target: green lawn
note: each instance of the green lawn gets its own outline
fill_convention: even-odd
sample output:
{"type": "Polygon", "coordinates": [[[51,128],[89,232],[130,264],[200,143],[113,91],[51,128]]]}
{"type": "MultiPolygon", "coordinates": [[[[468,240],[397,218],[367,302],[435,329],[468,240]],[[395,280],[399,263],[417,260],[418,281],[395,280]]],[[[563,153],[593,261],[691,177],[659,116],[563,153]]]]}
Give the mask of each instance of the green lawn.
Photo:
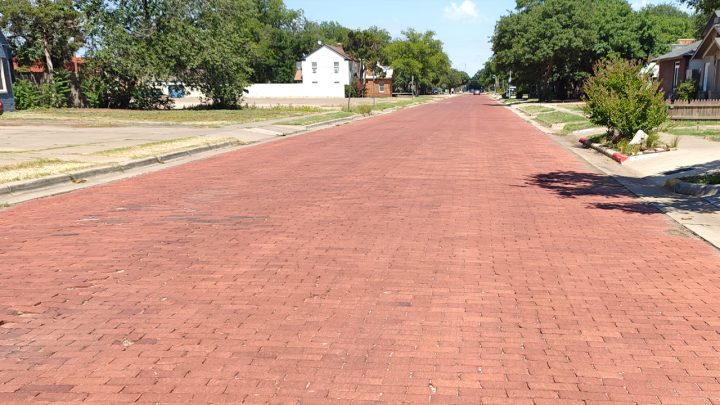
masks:
{"type": "Polygon", "coordinates": [[[583,121],[588,121],[585,117],[570,113],[557,111],[555,112],[543,113],[536,116],[536,119],[541,123],[547,126],[551,126],[555,124],[567,123],[571,123],[583,121]]]}
{"type": "Polygon", "coordinates": [[[589,121],[578,121],[576,122],[567,123],[563,128],[560,133],[566,135],[576,131],[581,131],[579,130],[594,128],[598,127],[598,125],[594,124],[589,121]]]}
{"type": "Polygon", "coordinates": [[[720,120],[701,120],[697,121],[689,120],[673,120],[671,124],[675,127],[686,127],[709,126],[720,126],[720,120]]]}
{"type": "Polygon", "coordinates": [[[330,113],[310,116],[280,122],[277,123],[280,125],[296,125],[303,126],[323,122],[350,117],[354,115],[353,113],[342,111],[330,113]]]}
{"type": "Polygon", "coordinates": [[[720,129],[710,129],[694,127],[672,127],[662,132],[665,132],[673,135],[690,136],[715,136],[720,135],[720,129]]]}
{"type": "Polygon", "coordinates": [[[542,113],[547,113],[556,111],[554,109],[543,106],[537,105],[523,105],[516,108],[527,114],[532,115],[536,115],[542,113]]]}
{"type": "Polygon", "coordinates": [[[79,109],[37,109],[7,113],[0,117],[0,126],[4,121],[15,124],[61,124],[76,126],[103,127],[112,126],[141,125],[179,125],[209,127],[215,127],[281,118],[301,116],[321,112],[325,110],[316,107],[286,106],[278,106],[270,108],[246,108],[238,110],[149,110],[79,109]]]}

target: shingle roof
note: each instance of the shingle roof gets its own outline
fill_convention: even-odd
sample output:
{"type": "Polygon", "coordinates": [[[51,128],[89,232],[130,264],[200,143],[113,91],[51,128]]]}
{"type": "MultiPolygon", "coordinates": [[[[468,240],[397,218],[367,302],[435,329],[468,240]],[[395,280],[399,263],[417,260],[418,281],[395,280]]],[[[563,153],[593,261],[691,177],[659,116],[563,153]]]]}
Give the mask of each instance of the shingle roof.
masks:
{"type": "Polygon", "coordinates": [[[676,59],[686,56],[692,56],[696,51],[702,42],[703,41],[696,41],[689,45],[675,47],[674,49],[669,52],[654,59],[653,61],[657,62],[665,60],[669,60],[676,59]]]}

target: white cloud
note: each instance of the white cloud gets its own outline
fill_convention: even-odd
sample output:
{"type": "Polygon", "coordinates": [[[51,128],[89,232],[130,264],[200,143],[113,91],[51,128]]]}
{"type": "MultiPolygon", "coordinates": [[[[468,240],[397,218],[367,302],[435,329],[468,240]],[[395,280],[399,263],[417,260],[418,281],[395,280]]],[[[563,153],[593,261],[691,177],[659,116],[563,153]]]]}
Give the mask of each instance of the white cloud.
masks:
{"type": "Polygon", "coordinates": [[[454,2],[444,8],[444,18],[451,20],[459,20],[474,19],[478,17],[478,13],[476,4],[470,0],[463,0],[459,5],[454,2]]]}

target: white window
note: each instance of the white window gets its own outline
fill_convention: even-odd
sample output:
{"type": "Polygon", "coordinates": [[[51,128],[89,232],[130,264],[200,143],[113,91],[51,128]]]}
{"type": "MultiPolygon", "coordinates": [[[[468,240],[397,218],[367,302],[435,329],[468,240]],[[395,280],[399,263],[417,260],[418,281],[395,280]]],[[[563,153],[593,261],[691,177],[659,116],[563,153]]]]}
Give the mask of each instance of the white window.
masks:
{"type": "Polygon", "coordinates": [[[673,81],[672,85],[673,91],[674,91],[679,83],[680,71],[680,62],[675,62],[674,68],[673,81]]]}
{"type": "Polygon", "coordinates": [[[705,92],[709,90],[708,85],[709,87],[709,78],[710,72],[712,67],[710,62],[706,62],[703,77],[703,91],[705,91],[705,92]]]}
{"type": "Polygon", "coordinates": [[[384,93],[385,91],[385,83],[383,82],[382,81],[379,85],[379,92],[384,93]]]}
{"type": "Polygon", "coordinates": [[[312,62],[312,73],[317,73],[317,62],[312,62]]]}
{"type": "Polygon", "coordinates": [[[8,91],[6,82],[6,78],[7,76],[6,71],[7,59],[4,58],[0,58],[0,93],[4,94],[9,92],[8,91]]]}
{"type": "Polygon", "coordinates": [[[334,62],[334,72],[335,74],[339,73],[340,67],[340,66],[339,62],[334,62]]]}

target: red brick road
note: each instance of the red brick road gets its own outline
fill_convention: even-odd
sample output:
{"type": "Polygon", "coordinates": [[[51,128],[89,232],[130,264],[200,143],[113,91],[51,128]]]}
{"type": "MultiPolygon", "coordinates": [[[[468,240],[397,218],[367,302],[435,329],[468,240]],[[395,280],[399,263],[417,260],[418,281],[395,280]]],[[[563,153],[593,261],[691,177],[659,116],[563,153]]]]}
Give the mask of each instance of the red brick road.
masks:
{"type": "Polygon", "coordinates": [[[451,100],[248,149],[129,180],[20,205],[0,214],[0,402],[61,401],[171,403],[184,401],[310,404],[384,401],[388,403],[720,403],[720,256],[704,242],[689,237],[662,215],[641,204],[613,182],[597,174],[513,114],[482,97],[458,97],[451,100]]]}

